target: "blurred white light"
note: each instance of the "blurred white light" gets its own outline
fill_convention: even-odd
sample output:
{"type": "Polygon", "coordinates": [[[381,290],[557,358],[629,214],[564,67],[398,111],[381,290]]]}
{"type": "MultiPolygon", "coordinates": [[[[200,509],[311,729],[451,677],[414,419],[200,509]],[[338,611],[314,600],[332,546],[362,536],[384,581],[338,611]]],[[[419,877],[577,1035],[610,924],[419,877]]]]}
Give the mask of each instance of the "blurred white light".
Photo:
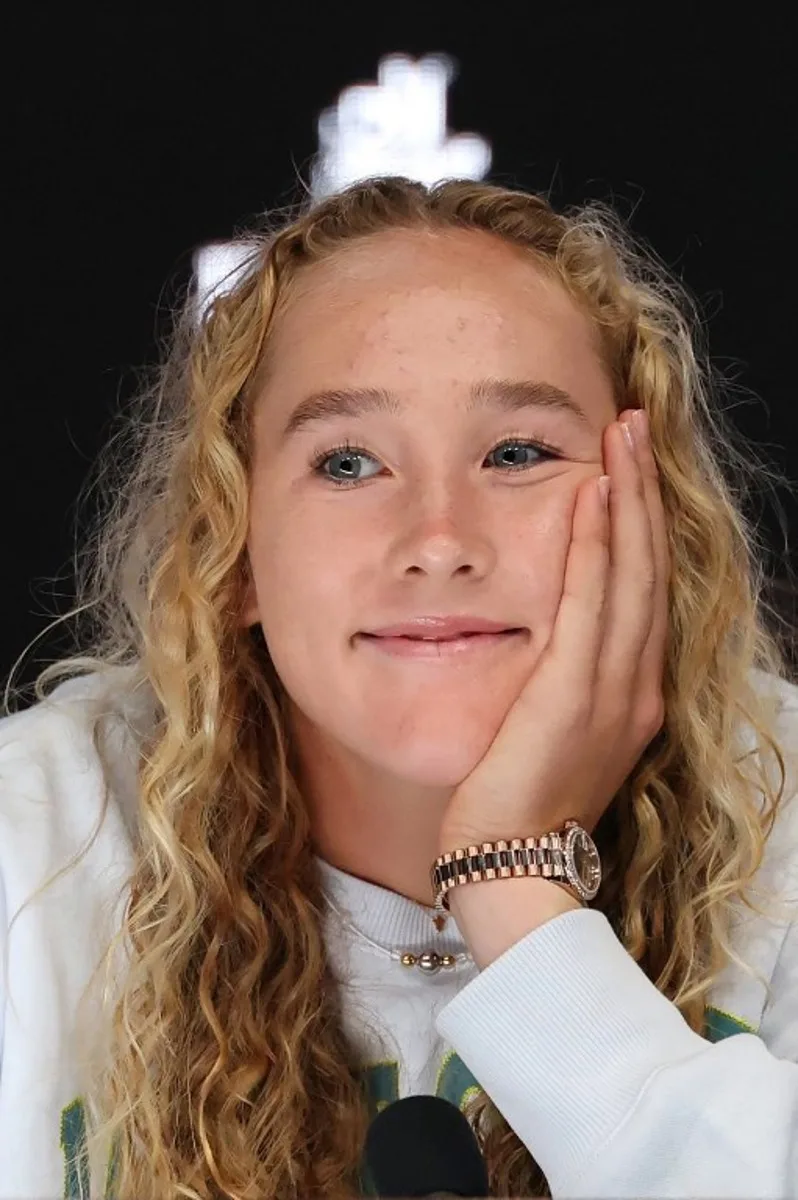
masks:
{"type": "Polygon", "coordinates": [[[195,302],[198,318],[202,317],[216,296],[232,289],[245,272],[253,247],[245,243],[212,243],[198,249],[194,254],[193,263],[195,279],[195,302]]]}
{"type": "MultiPolygon", "coordinates": [[[[401,174],[429,185],[447,178],[485,178],[491,163],[491,144],[475,133],[449,134],[447,127],[447,90],[455,74],[452,60],[445,55],[429,55],[417,60],[396,53],[379,60],[376,83],[348,87],[340,93],[337,105],[322,112],[318,119],[319,153],[311,172],[311,195],[314,202],[355,182],[376,175],[401,174]]],[[[233,288],[245,271],[251,248],[248,244],[214,243],[200,248],[194,255],[197,315],[200,320],[215,297],[233,288]]]]}
{"type": "Polygon", "coordinates": [[[320,151],[311,176],[312,197],[317,200],[362,179],[383,174],[401,174],[430,185],[446,178],[460,177],[482,179],[492,163],[490,144],[477,134],[448,135],[446,118],[447,90],[455,72],[452,62],[446,55],[429,55],[417,61],[402,55],[390,55],[379,62],[377,84],[350,86],[340,94],[337,106],[321,113],[318,124],[320,151]]]}

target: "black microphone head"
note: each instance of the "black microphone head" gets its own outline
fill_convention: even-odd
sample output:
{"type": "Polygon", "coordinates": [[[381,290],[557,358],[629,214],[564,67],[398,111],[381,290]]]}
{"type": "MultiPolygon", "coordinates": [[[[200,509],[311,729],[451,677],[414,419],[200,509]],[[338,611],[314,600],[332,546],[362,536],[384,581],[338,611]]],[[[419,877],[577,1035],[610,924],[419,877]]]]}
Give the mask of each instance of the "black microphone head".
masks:
{"type": "Polygon", "coordinates": [[[417,1095],[403,1098],[390,1104],[374,1118],[367,1132],[364,1157],[378,1195],[382,1197],[420,1197],[442,1192],[465,1197],[485,1197],[489,1196],[487,1172],[476,1137],[466,1117],[454,1104],[435,1096],[417,1095]]]}

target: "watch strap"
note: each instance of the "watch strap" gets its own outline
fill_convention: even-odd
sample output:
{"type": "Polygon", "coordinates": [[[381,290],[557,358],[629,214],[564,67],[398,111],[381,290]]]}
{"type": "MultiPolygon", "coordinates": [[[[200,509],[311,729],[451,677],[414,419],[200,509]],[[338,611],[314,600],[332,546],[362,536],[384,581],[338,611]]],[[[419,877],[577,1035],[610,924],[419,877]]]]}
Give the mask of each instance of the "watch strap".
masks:
{"type": "Polygon", "coordinates": [[[436,899],[436,907],[449,910],[447,893],[453,886],[499,878],[536,876],[550,879],[564,887],[585,907],[588,902],[571,880],[566,863],[564,840],[558,831],[537,837],[519,838],[474,844],[445,853],[437,858],[431,872],[432,889],[436,899]]]}

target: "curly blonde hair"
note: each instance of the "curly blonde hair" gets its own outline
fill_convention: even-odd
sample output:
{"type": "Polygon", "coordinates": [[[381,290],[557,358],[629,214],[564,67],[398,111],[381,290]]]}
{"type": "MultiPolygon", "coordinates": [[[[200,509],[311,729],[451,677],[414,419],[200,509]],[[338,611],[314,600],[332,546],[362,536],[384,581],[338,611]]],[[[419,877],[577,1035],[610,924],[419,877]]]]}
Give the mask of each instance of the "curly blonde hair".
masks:
{"type": "MultiPolygon", "coordinates": [[[[286,721],[286,697],[259,628],[242,629],[239,614],[246,581],[252,380],[265,352],[277,308],[303,269],[357,240],[400,228],[479,230],[524,249],[538,269],[559,280],[594,322],[618,404],[648,411],[672,554],[664,725],[594,831],[605,873],[595,906],[604,912],[630,955],[697,1033],[703,1032],[708,990],[729,959],[750,970],[733,952],[729,937],[732,902],[746,897],[784,794],[785,760],[776,736],[776,702],[757,672],[789,680],[788,658],[764,596],[766,551],[744,512],[748,480],[777,474],[754,456],[711,401],[724,384],[700,348],[703,330],[694,303],[653,254],[634,240],[610,208],[595,202],[558,214],[543,196],[472,181],[449,181],[433,187],[391,176],[370,180],[241,234],[251,253],[241,277],[202,314],[190,295],[175,322],[162,368],[123,419],[96,478],[106,498],[76,564],[78,601],[68,616],[86,623],[73,655],[47,667],[35,681],[39,700],[57,678],[127,667],[131,689],[149,688],[155,717],[137,759],[139,837],[123,922],[89,987],[124,942],[129,962],[107,1003],[103,1058],[86,1082],[92,1179],[108,1167],[117,1200],[151,1196],[251,1200],[356,1196],[368,1116],[357,1061],[342,1029],[341,999],[328,967],[322,931],[323,898],[286,721]],[[763,766],[766,747],[777,759],[782,780],[777,788],[763,766]],[[743,724],[754,730],[755,752],[741,753],[738,732],[743,724]]],[[[483,1149],[493,1195],[551,1195],[537,1162],[484,1093],[463,1104],[483,1149]]]]}

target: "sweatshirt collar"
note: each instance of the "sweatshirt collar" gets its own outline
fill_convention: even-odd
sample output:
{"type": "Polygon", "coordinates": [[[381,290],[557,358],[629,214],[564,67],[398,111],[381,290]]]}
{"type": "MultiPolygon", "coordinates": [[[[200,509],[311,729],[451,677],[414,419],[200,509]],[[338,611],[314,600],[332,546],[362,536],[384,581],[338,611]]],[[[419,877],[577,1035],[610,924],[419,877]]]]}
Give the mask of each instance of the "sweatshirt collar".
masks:
{"type": "MultiPolygon", "coordinates": [[[[392,950],[418,952],[434,950],[441,954],[461,954],[469,949],[457,926],[453,915],[449,914],[443,931],[439,933],[433,922],[435,909],[340,869],[314,854],[321,876],[323,889],[354,926],[384,948],[392,950]]],[[[335,913],[327,909],[333,921],[339,923],[335,913]]]]}

